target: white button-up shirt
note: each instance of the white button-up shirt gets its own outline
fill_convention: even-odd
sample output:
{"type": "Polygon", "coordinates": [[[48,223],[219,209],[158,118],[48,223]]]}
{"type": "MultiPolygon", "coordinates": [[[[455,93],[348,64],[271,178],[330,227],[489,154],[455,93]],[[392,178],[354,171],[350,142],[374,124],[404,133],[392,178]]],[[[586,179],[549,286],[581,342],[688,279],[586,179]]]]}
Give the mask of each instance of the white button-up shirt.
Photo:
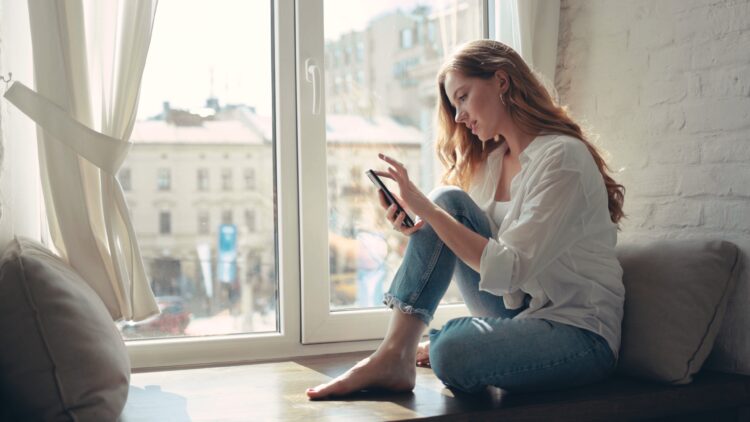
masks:
{"type": "MultiPolygon", "coordinates": [[[[493,234],[480,257],[480,289],[502,297],[507,308],[520,308],[527,293],[532,298],[529,307],[515,318],[544,318],[593,331],[605,338],[616,357],[619,349],[625,290],[622,281],[622,269],[615,255],[617,227],[611,220],[608,208],[608,198],[603,179],[589,151],[580,140],[565,135],[544,135],[536,138],[519,156],[521,169],[511,182],[509,210],[499,226],[489,214],[493,234]]],[[[489,155],[488,160],[476,172],[469,194],[485,212],[491,212],[497,186],[501,174],[502,158],[508,146],[503,144],[489,155]]]]}

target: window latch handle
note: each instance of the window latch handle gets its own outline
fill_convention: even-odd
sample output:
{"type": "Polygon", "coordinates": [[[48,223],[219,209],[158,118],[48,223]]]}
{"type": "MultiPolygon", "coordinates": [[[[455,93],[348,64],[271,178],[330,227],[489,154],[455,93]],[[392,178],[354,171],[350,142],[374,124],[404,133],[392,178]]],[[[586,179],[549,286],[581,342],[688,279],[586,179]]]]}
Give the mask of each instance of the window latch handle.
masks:
{"type": "Polygon", "coordinates": [[[320,112],[322,96],[321,89],[321,73],[320,68],[315,60],[311,58],[305,59],[305,73],[306,81],[312,83],[313,87],[313,93],[312,114],[316,115],[321,113],[320,112]]]}

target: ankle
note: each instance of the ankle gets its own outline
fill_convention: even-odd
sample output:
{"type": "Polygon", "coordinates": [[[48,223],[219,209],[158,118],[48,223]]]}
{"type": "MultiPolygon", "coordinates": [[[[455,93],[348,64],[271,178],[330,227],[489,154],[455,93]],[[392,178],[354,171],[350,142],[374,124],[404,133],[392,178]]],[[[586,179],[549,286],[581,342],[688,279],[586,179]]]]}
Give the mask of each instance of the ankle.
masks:
{"type": "Polygon", "coordinates": [[[392,342],[383,342],[373,354],[372,359],[394,361],[406,361],[410,362],[415,359],[416,355],[417,347],[415,346],[392,342]]]}

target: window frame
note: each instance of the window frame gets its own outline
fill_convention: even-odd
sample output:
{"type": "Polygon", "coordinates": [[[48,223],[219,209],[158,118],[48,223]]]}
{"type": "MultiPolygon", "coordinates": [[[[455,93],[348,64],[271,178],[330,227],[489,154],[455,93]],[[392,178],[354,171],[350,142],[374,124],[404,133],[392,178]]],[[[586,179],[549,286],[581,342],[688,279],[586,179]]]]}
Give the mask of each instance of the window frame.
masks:
{"type": "MultiPolygon", "coordinates": [[[[312,86],[306,83],[305,57],[312,57],[309,42],[318,42],[316,59],[321,72],[320,79],[324,82],[323,36],[316,40],[298,35],[299,26],[319,22],[321,32],[323,19],[322,0],[269,0],[271,4],[273,99],[274,122],[273,126],[276,202],[277,279],[278,283],[277,332],[236,334],[219,336],[152,339],[126,342],[133,372],[214,364],[244,363],[322,354],[374,350],[384,335],[389,311],[385,309],[339,313],[331,317],[329,309],[327,259],[327,248],[320,248],[319,233],[308,228],[326,220],[327,192],[324,128],[318,115],[318,146],[300,134],[310,116],[309,109],[312,99],[312,86]],[[315,284],[307,271],[316,260],[323,263],[325,289],[315,284]],[[321,293],[325,295],[324,306],[312,311],[306,295],[321,293]],[[305,205],[316,201],[318,205],[308,209],[305,205]],[[316,318],[309,318],[311,312],[318,314],[316,318]],[[303,161],[297,160],[300,156],[309,158],[303,161]]],[[[484,35],[493,36],[494,2],[504,0],[482,0],[484,35]]],[[[464,305],[441,306],[433,325],[440,325],[450,317],[466,314],[464,305]]],[[[325,110],[323,97],[319,108],[325,110]]]]}

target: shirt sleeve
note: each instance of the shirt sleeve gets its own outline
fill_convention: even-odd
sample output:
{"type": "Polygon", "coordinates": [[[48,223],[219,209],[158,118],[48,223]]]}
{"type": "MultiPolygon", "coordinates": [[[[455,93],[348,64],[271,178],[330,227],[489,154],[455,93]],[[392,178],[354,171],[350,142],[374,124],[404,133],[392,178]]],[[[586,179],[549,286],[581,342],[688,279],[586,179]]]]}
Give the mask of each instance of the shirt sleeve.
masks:
{"type": "Polygon", "coordinates": [[[483,251],[480,261],[480,289],[499,296],[512,294],[520,289],[526,281],[532,279],[543,270],[573,244],[584,235],[584,214],[589,206],[583,185],[581,170],[562,165],[562,153],[554,157],[548,158],[536,177],[532,176],[532,184],[525,193],[519,218],[515,221],[495,239],[490,239],[483,251]]]}

